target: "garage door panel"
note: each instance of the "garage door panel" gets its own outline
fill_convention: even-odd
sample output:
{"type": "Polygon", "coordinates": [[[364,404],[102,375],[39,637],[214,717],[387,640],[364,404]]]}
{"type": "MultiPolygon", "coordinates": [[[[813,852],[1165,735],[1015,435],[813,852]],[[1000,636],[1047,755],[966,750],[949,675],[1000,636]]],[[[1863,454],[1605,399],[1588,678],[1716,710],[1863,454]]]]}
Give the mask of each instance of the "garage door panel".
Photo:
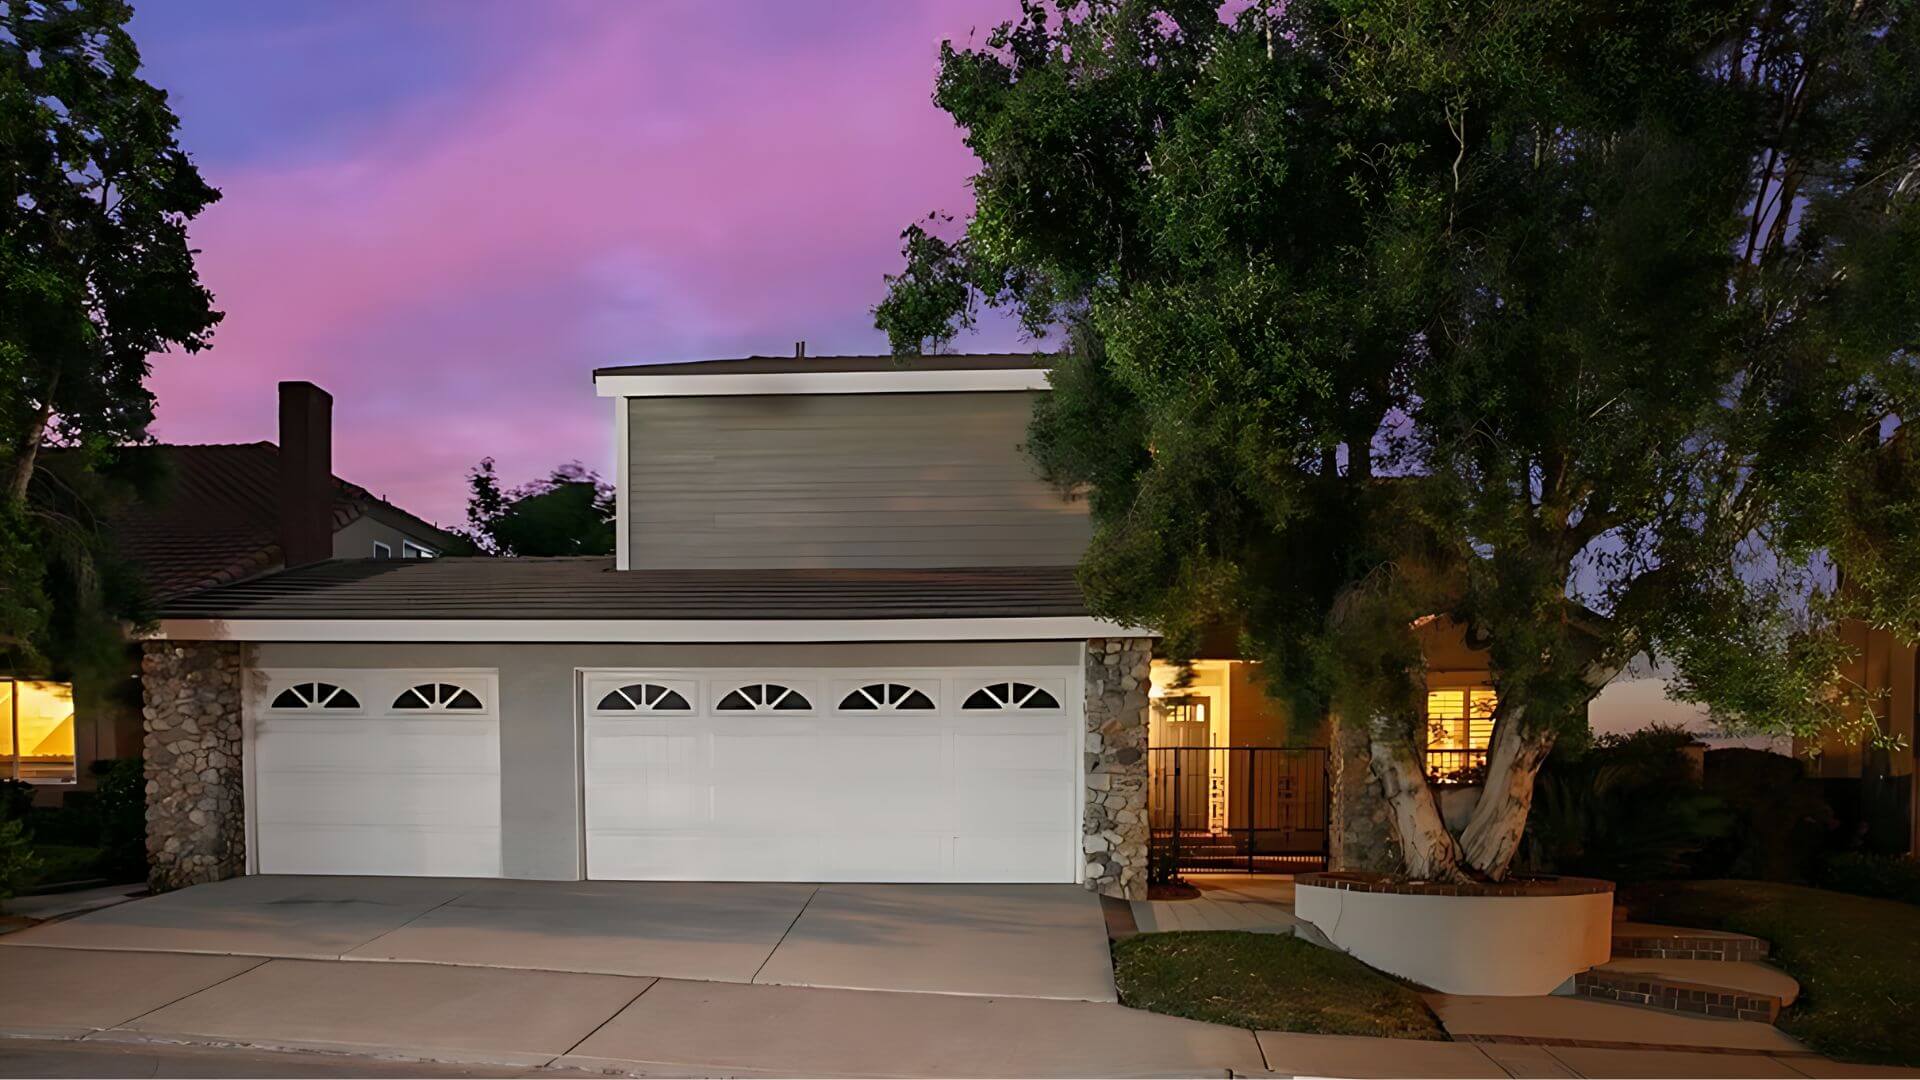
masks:
{"type": "Polygon", "coordinates": [[[1078,840],[1071,831],[1018,830],[999,833],[979,833],[956,838],[953,847],[953,874],[960,880],[1015,882],[1055,880],[1061,859],[1074,857],[1078,840]]]}
{"type": "Polygon", "coordinates": [[[274,843],[261,849],[260,872],[271,874],[338,874],[392,876],[494,877],[499,875],[498,829],[406,829],[387,824],[364,826],[282,824],[273,831],[274,843]]]}
{"type": "Polygon", "coordinates": [[[589,738],[595,747],[591,766],[599,771],[627,768],[650,768],[673,769],[683,768],[695,761],[700,749],[700,737],[693,733],[656,730],[620,730],[620,724],[601,725],[597,723],[589,728],[589,738]]]}
{"type": "Polygon", "coordinates": [[[497,781],[492,776],[387,774],[352,776],[305,773],[288,773],[277,776],[274,785],[261,791],[256,801],[257,814],[263,823],[347,824],[458,827],[498,819],[499,808],[497,781]]]}
{"type": "Polygon", "coordinates": [[[623,720],[587,709],[585,755],[588,876],[613,879],[863,881],[1075,881],[1078,875],[1079,715],[1070,671],[1055,670],[919,669],[825,676],[819,671],[592,672],[584,679],[587,690],[614,684],[695,681],[707,691],[693,709],[669,719],[623,720]],[[805,688],[817,711],[792,717],[770,712],[716,712],[711,707],[730,687],[765,683],[805,688]],[[1045,686],[1072,709],[1039,711],[962,710],[967,695],[984,684],[1012,681],[1045,686]],[[837,704],[849,688],[888,682],[924,688],[937,707],[930,710],[838,710],[837,704]],[[670,733],[653,742],[615,735],[647,721],[670,733]]]}
{"type": "Polygon", "coordinates": [[[800,770],[817,768],[826,762],[814,732],[791,730],[755,730],[747,728],[714,731],[711,742],[711,769],[715,774],[778,776],[800,770]]]}
{"type": "Polygon", "coordinates": [[[471,722],[451,728],[428,729],[409,724],[367,721],[339,724],[322,723],[261,725],[256,734],[256,760],[267,771],[358,771],[375,769],[415,773],[444,772],[454,773],[497,772],[498,750],[497,732],[490,726],[478,731],[471,722]]]}

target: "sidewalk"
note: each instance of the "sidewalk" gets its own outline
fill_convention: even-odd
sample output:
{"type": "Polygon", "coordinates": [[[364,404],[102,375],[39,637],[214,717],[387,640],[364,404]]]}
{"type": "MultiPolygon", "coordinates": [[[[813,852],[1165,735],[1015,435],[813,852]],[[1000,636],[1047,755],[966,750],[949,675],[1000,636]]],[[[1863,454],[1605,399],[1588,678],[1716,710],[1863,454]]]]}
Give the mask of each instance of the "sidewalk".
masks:
{"type": "Polygon", "coordinates": [[[0,1036],[83,1041],[88,1048],[145,1044],[215,1044],[261,1051],[300,1050],[516,1071],[579,1069],[638,1075],[1165,1076],[1495,1077],[1624,1076],[1893,1076],[1913,1073],[1843,1067],[1802,1052],[1714,1052],[1472,1042],[1417,1042],[1247,1031],[1090,1002],[822,989],[404,963],[375,963],[11,947],[0,987],[0,1036]]]}

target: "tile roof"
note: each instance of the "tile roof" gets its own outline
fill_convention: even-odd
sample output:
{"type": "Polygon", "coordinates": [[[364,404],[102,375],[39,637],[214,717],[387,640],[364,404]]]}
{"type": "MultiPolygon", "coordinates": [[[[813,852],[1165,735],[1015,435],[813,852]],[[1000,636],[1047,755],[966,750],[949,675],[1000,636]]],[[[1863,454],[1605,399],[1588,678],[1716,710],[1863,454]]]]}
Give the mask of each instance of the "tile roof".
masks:
{"type": "Polygon", "coordinates": [[[337,560],[291,569],[177,598],[162,607],[161,617],[182,619],[637,620],[1085,617],[1087,612],[1071,566],[922,569],[834,569],[616,570],[611,557],[525,558],[444,557],[425,560],[337,560]]]}
{"type": "Polygon", "coordinates": [[[764,374],[902,371],[974,371],[1050,369],[1054,358],[1044,353],[1029,354],[940,354],[902,357],[890,355],[844,356],[755,356],[740,358],[615,366],[595,369],[594,376],[627,376],[709,374],[764,374]]]}
{"type": "MultiPolygon", "coordinates": [[[[126,453],[159,455],[159,489],[111,515],[110,524],[122,553],[142,569],[152,592],[159,600],[261,573],[283,561],[278,542],[278,449],[271,441],[244,444],[168,445],[133,448],[126,453]]],[[[371,512],[446,541],[452,538],[435,526],[376,497],[363,488],[335,477],[334,522],[335,531],[371,512]]]]}

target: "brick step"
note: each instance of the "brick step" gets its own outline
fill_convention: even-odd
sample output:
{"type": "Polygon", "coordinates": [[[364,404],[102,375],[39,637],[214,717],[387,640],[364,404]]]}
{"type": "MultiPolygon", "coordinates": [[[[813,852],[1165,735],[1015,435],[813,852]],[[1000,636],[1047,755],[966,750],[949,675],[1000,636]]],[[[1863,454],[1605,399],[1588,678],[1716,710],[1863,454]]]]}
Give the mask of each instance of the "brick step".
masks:
{"type": "Polygon", "coordinates": [[[1766,964],[1752,961],[1700,959],[1620,958],[1575,975],[1573,993],[1578,996],[1730,1019],[1775,1023],[1781,1011],[1798,997],[1799,985],[1788,975],[1766,964]]]}
{"type": "Polygon", "coordinates": [[[1770,954],[1769,942],[1744,934],[1633,922],[1615,923],[1612,938],[1612,959],[1655,959],[1737,961],[1754,962],[1763,960],[1770,954]]]}

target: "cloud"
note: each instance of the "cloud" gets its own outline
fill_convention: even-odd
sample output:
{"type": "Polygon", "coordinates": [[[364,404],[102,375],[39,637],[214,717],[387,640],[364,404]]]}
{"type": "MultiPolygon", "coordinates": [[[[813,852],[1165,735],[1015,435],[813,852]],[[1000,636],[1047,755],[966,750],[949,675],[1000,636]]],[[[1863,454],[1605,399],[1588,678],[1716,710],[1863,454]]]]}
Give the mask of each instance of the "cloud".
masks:
{"type": "MultiPolygon", "coordinates": [[[[973,163],[951,122],[928,102],[940,41],[1008,17],[1012,0],[984,0],[933,7],[887,3],[796,7],[672,4],[474,8],[497,64],[450,105],[445,88],[424,88],[329,141],[324,156],[298,145],[202,167],[226,196],[193,227],[204,276],[228,316],[208,354],[156,358],[157,435],[172,442],[272,438],[274,381],[309,378],[336,394],[336,470],[430,517],[458,519],[466,467],[488,454],[516,481],[572,457],[608,469],[611,427],[588,379],[595,365],[785,350],[804,337],[814,353],[884,349],[866,314],[897,261],[897,230],[935,207],[964,211],[973,163]]],[[[295,67],[286,78],[327,79],[295,67]]],[[[1014,345],[1005,333],[979,347],[1014,345]]]]}

